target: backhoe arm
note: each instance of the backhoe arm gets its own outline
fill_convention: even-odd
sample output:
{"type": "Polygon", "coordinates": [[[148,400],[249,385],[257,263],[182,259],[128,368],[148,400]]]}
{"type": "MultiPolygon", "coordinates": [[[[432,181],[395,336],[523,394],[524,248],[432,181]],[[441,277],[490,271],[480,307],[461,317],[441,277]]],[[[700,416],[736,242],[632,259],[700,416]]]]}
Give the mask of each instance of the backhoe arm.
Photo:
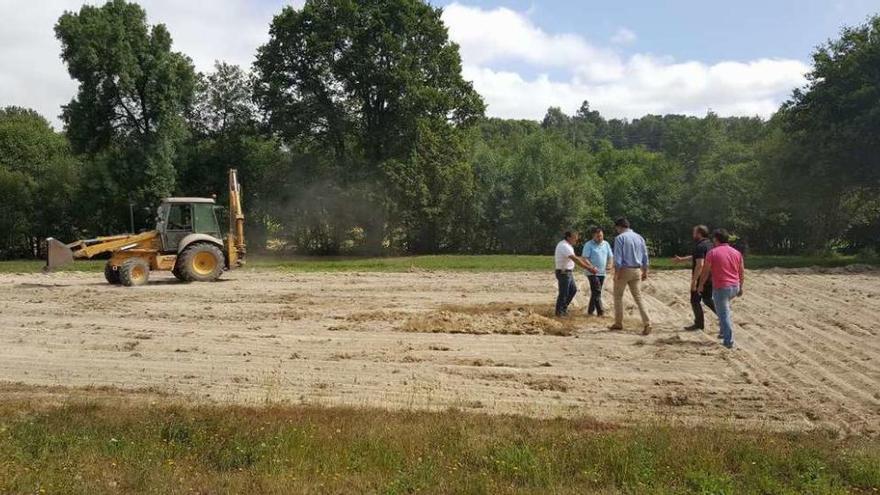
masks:
{"type": "Polygon", "coordinates": [[[241,204],[241,187],[238,181],[236,169],[229,169],[229,234],[227,238],[227,255],[229,262],[229,268],[234,268],[243,265],[245,261],[246,247],[244,235],[244,216],[241,204]]]}

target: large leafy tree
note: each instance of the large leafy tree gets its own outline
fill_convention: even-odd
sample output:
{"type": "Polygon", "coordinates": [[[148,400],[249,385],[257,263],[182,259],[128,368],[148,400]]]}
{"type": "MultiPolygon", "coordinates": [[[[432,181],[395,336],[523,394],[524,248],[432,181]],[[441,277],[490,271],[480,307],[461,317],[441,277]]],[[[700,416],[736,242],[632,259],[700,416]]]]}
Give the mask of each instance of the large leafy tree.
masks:
{"type": "Polygon", "coordinates": [[[217,61],[212,72],[199,75],[193,102],[187,116],[189,135],[185,149],[180,153],[177,192],[184,195],[207,196],[218,193],[221,201],[225,201],[227,170],[235,167],[243,184],[244,201],[250,218],[246,224],[248,238],[257,245],[265,242],[268,216],[271,208],[283,209],[275,200],[286,195],[278,188],[282,185],[266,178],[276,176],[270,169],[285,169],[286,159],[277,139],[263,135],[260,131],[257,109],[253,101],[252,79],[246,71],[237,66],[217,61]]]}
{"type": "Polygon", "coordinates": [[[682,182],[683,168],[681,164],[658,153],[652,153],[639,148],[624,150],[608,149],[600,152],[597,156],[600,172],[606,184],[607,211],[610,218],[625,216],[631,221],[635,229],[643,235],[656,252],[669,252],[671,246],[676,246],[679,239],[678,230],[682,223],[681,212],[676,210],[684,186],[682,182]]]}
{"type": "Polygon", "coordinates": [[[190,123],[196,136],[216,136],[239,132],[249,132],[256,127],[257,119],[257,109],[253,100],[253,86],[251,77],[240,66],[217,61],[211,73],[198,75],[194,100],[189,117],[190,123]]]}
{"type": "Polygon", "coordinates": [[[272,21],[269,42],[260,48],[255,66],[259,80],[257,95],[274,129],[290,139],[316,142],[333,150],[338,158],[343,158],[353,151],[362,153],[373,164],[392,158],[405,158],[411,153],[418,138],[418,120],[434,120],[457,124],[470,123],[484,111],[481,98],[461,76],[461,63],[457,45],[451,42],[441,18],[441,11],[419,0],[309,0],[301,10],[287,7],[272,21]]]}
{"type": "Polygon", "coordinates": [[[541,124],[543,128],[551,131],[564,137],[577,148],[582,149],[595,150],[600,146],[600,142],[607,137],[604,134],[608,124],[597,111],[591,109],[588,101],[584,101],[573,117],[568,117],[559,107],[551,107],[547,112],[541,124]]]}
{"type": "Polygon", "coordinates": [[[809,145],[810,151],[816,154],[816,159],[810,162],[806,171],[822,177],[830,166],[840,179],[839,185],[871,188],[876,191],[880,186],[880,15],[861,26],[844,29],[840,38],[819,47],[813,55],[814,68],[808,75],[809,85],[804,89],[795,91],[793,97],[783,108],[789,131],[795,133],[800,145],[809,145]]]}
{"type": "Polygon", "coordinates": [[[252,85],[249,75],[238,66],[217,62],[213,72],[198,75],[193,101],[188,113],[189,137],[178,168],[179,193],[189,195],[208,195],[225,191],[227,168],[238,168],[242,181],[250,185],[260,174],[253,163],[248,163],[248,157],[252,146],[262,146],[256,142],[266,140],[259,135],[256,109],[252,99],[252,85]]]}
{"type": "Polygon", "coordinates": [[[117,185],[117,193],[129,196],[107,206],[107,210],[117,210],[120,204],[133,200],[146,205],[173,191],[176,174],[174,164],[185,130],[183,115],[192,98],[195,78],[192,62],[185,56],[172,50],[172,39],[164,24],[148,25],[145,12],[139,5],[121,0],[112,0],[101,6],[84,5],[78,12],[65,12],[54,28],[62,47],[61,57],[67,65],[69,73],[79,84],[76,96],[64,107],[62,116],[71,144],[76,152],[88,154],[105,164],[97,173],[111,178],[117,185]]]}
{"type": "Polygon", "coordinates": [[[459,130],[477,120],[485,109],[481,98],[462,77],[458,46],[450,41],[439,10],[420,0],[309,0],[302,9],[286,8],[272,20],[269,42],[260,48],[254,65],[258,82],[254,91],[271,129],[300,151],[331,154],[333,183],[365,191],[363,200],[373,205],[361,216],[370,246],[377,248],[388,241],[389,232],[405,229],[406,234],[389,240],[419,249],[435,249],[452,243],[441,234],[452,230],[437,223],[441,217],[451,222],[450,216],[432,214],[443,209],[449,190],[467,190],[471,179],[463,169],[463,153],[439,153],[444,143],[455,149],[459,130]],[[413,199],[415,192],[429,190],[432,194],[413,199]],[[423,233],[415,240],[411,232],[423,233]]]}
{"type": "Polygon", "coordinates": [[[473,211],[474,189],[474,173],[466,158],[464,137],[447,126],[431,126],[428,121],[419,120],[415,148],[407,160],[389,160],[384,163],[384,171],[389,190],[395,201],[391,221],[397,230],[392,237],[406,252],[425,253],[451,251],[464,251],[469,248],[474,225],[473,211]]]}
{"type": "Polygon", "coordinates": [[[14,107],[0,108],[0,196],[3,200],[0,204],[0,258],[11,256],[33,255],[38,254],[41,238],[52,236],[64,238],[73,235],[75,225],[79,223],[74,215],[74,197],[79,169],[64,136],[55,132],[44,118],[32,110],[14,107]]]}
{"type": "Polygon", "coordinates": [[[600,223],[604,218],[605,205],[602,195],[602,182],[597,173],[595,163],[587,153],[574,148],[557,135],[533,135],[525,139],[510,168],[510,206],[512,213],[508,223],[500,230],[505,249],[514,252],[545,252],[564,230],[574,228],[585,230],[589,225],[600,223]]]}
{"type": "Polygon", "coordinates": [[[808,241],[817,248],[853,228],[867,235],[861,242],[867,244],[880,242],[880,231],[876,230],[876,219],[880,207],[876,198],[880,192],[880,15],[859,26],[843,29],[840,37],[819,47],[813,55],[813,69],[808,75],[808,87],[794,92],[793,98],[782,107],[784,129],[790,137],[790,145],[781,153],[779,162],[790,179],[788,189],[797,188],[802,204],[795,205],[810,218],[811,230],[815,235],[808,241]],[[864,229],[873,222],[874,231],[864,229]]]}
{"type": "Polygon", "coordinates": [[[555,128],[542,129],[533,123],[490,120],[482,125],[480,135],[471,158],[477,179],[476,201],[474,206],[480,215],[476,251],[524,253],[541,253],[552,247],[564,230],[574,228],[582,229],[605,221],[605,206],[602,193],[603,183],[596,171],[595,161],[583,150],[578,150],[555,128]]]}

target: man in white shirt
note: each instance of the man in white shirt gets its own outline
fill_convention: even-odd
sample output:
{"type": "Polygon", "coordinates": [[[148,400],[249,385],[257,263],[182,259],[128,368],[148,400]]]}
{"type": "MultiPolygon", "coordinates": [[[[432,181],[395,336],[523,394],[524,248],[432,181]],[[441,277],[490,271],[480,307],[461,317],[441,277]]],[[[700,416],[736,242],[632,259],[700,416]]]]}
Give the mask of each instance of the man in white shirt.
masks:
{"type": "Polygon", "coordinates": [[[564,235],[564,239],[557,244],[555,252],[555,272],[558,284],[558,293],[555,310],[556,317],[568,316],[567,309],[577,292],[577,288],[573,271],[576,265],[588,270],[593,271],[594,267],[587,261],[575,254],[574,246],[578,241],[578,232],[567,231],[564,235]]]}

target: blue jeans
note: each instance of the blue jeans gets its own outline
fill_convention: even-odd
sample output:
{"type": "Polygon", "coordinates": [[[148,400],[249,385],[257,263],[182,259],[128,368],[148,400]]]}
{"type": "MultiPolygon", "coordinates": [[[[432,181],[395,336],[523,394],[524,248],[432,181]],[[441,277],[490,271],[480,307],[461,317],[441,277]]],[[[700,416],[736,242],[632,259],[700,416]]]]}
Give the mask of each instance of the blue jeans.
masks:
{"type": "Polygon", "coordinates": [[[556,302],[555,312],[556,316],[562,316],[567,314],[567,310],[577,291],[574,275],[572,271],[566,271],[556,270],[556,276],[558,284],[558,294],[556,302]]]}
{"type": "Polygon", "coordinates": [[[731,316],[731,301],[739,294],[739,285],[713,289],[712,297],[714,302],[717,315],[719,319],[720,331],[724,345],[729,347],[733,345],[733,328],[731,316]]]}

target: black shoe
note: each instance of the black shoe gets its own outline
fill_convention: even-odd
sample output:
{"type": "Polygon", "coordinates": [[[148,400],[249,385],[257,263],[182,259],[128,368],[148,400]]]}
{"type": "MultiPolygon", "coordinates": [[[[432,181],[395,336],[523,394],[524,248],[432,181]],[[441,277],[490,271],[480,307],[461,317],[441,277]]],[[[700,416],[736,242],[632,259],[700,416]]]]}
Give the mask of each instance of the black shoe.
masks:
{"type": "Polygon", "coordinates": [[[705,327],[694,324],[684,327],[683,330],[688,331],[701,331],[705,329],[703,328],[705,327]]]}

